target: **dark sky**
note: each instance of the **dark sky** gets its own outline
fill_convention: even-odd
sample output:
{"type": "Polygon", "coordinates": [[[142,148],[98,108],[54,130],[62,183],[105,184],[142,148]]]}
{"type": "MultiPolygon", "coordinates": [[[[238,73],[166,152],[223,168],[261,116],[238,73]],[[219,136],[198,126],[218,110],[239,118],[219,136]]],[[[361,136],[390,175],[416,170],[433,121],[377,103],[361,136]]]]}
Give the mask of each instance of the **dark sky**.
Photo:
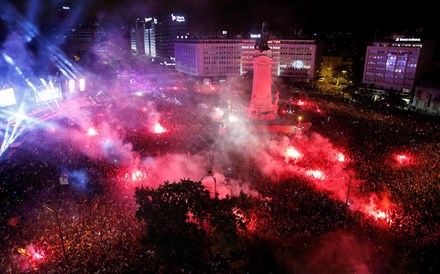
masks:
{"type": "Polygon", "coordinates": [[[201,28],[218,30],[223,27],[240,29],[245,32],[251,27],[264,21],[268,21],[273,28],[284,30],[296,26],[312,30],[324,30],[341,27],[346,28],[357,28],[361,27],[376,28],[392,28],[399,29],[404,28],[427,27],[431,28],[436,17],[435,10],[430,2],[426,0],[411,2],[411,6],[402,1],[371,0],[367,1],[350,1],[344,0],[334,1],[288,0],[159,0],[144,1],[140,0],[107,0],[110,6],[120,10],[121,3],[126,3],[122,6],[135,8],[130,14],[141,12],[150,13],[172,11],[187,13],[189,21],[201,28]]]}
{"type": "MultiPolygon", "coordinates": [[[[72,0],[83,10],[83,14],[91,15],[96,13],[101,18],[104,14],[114,21],[133,21],[133,18],[149,16],[167,12],[182,13],[186,15],[191,30],[200,31],[215,31],[225,29],[238,32],[251,32],[259,29],[263,21],[268,22],[271,30],[287,33],[296,28],[302,28],[310,32],[341,29],[354,30],[378,29],[382,31],[399,31],[409,28],[423,28],[430,33],[438,33],[435,10],[431,1],[423,0],[413,2],[409,5],[402,1],[381,1],[377,0],[363,1],[350,1],[344,0],[334,1],[288,0],[148,0],[72,0]]],[[[38,13],[40,20],[47,20],[49,14],[60,0],[8,0],[20,6],[21,10],[28,13],[32,10],[33,14],[38,13]]]]}

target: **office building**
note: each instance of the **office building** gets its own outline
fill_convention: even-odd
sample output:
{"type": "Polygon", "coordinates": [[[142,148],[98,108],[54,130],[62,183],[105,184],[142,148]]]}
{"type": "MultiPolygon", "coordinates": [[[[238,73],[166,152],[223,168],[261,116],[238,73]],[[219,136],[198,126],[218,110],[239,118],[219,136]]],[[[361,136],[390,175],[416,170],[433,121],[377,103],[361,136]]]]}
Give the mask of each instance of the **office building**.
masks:
{"type": "Polygon", "coordinates": [[[174,43],[179,40],[188,38],[188,25],[185,16],[174,14],[166,14],[157,18],[157,24],[155,24],[156,50],[157,56],[165,60],[169,59],[173,61],[175,56],[174,51],[174,43]]]}
{"type": "Polygon", "coordinates": [[[363,84],[379,89],[400,91],[404,93],[411,93],[419,80],[429,72],[431,65],[435,43],[428,41],[423,41],[419,38],[410,38],[398,36],[394,36],[392,41],[380,42],[375,42],[367,47],[364,69],[363,80],[363,84]]]}
{"type": "Polygon", "coordinates": [[[414,110],[434,115],[440,115],[440,84],[432,82],[422,82],[416,86],[415,91],[414,97],[411,105],[414,110]]]}
{"type": "Polygon", "coordinates": [[[157,19],[150,17],[142,20],[137,19],[135,26],[132,28],[130,36],[131,36],[131,50],[133,54],[138,55],[143,55],[147,56],[152,59],[156,58],[156,47],[155,24],[157,23],[157,19]]]}
{"type": "Polygon", "coordinates": [[[185,16],[179,15],[173,13],[157,17],[149,17],[142,20],[137,20],[135,25],[131,31],[131,49],[134,54],[147,56],[153,59],[158,58],[163,63],[169,65],[174,65],[174,42],[189,38],[188,37],[188,25],[185,16]]]}
{"type": "Polygon", "coordinates": [[[91,52],[93,47],[97,44],[104,41],[106,36],[103,30],[98,23],[88,23],[86,24],[79,24],[74,28],[72,29],[71,34],[71,39],[74,50],[75,55],[80,57],[86,54],[91,52]]]}
{"type": "MultiPolygon", "coordinates": [[[[255,51],[255,39],[198,39],[196,40],[183,40],[175,42],[176,68],[177,71],[198,77],[222,78],[244,74],[253,70],[253,62],[255,51]]],[[[316,74],[317,52],[317,46],[313,40],[269,40],[269,46],[272,52],[272,76],[277,76],[288,77],[296,81],[303,82],[312,82],[316,74]]]]}

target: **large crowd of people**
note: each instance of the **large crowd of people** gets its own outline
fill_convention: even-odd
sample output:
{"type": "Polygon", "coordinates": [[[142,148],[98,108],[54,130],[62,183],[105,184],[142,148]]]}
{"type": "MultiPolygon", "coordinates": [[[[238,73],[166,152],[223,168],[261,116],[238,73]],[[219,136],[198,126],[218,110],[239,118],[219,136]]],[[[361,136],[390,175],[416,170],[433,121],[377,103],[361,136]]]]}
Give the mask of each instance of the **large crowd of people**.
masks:
{"type": "MultiPolygon", "coordinates": [[[[357,190],[367,196],[373,193],[388,193],[392,202],[397,205],[389,210],[390,221],[377,220],[373,217],[349,210],[344,203],[333,200],[325,192],[317,191],[308,181],[307,177],[296,176],[273,185],[261,172],[250,167],[243,168],[237,163],[237,171],[246,170],[253,174],[240,176],[257,180],[253,185],[264,198],[252,210],[249,231],[257,235],[282,239],[293,239],[297,236],[313,238],[335,230],[344,229],[376,239],[380,244],[397,242],[402,239],[408,241],[407,248],[421,252],[438,244],[440,229],[440,205],[435,202],[439,199],[440,163],[440,124],[431,118],[387,110],[373,110],[357,105],[317,97],[307,99],[321,109],[320,113],[304,109],[313,125],[312,129],[346,150],[352,160],[349,165],[356,173],[356,179],[362,181],[357,190]],[[410,157],[409,162],[402,164],[392,160],[394,155],[404,153],[410,157]]],[[[118,168],[110,163],[88,159],[76,154],[67,159],[63,153],[67,147],[57,143],[48,154],[42,147],[25,147],[3,163],[0,172],[6,179],[2,184],[2,205],[6,209],[1,212],[2,228],[0,232],[0,273],[38,272],[55,273],[160,273],[160,260],[148,246],[139,243],[145,227],[135,216],[136,208],[132,197],[122,195],[118,191],[118,168]],[[56,166],[60,163],[68,163],[87,170],[90,183],[87,189],[79,189],[58,184],[59,171],[56,166]],[[15,223],[7,222],[12,217],[19,217],[15,223]]],[[[187,135],[191,142],[186,144],[185,138],[170,138],[152,143],[135,134],[129,134],[134,147],[144,155],[152,152],[158,145],[162,149],[178,149],[192,153],[200,152],[204,145],[210,145],[213,137],[206,127],[209,120],[195,116],[193,111],[185,114],[185,108],[176,104],[176,113],[172,113],[172,106],[162,112],[169,112],[168,122],[187,135]],[[175,140],[178,144],[165,143],[175,140]]],[[[286,241],[290,245],[295,245],[294,241],[286,241]]]]}
{"type": "Polygon", "coordinates": [[[352,164],[363,184],[359,186],[364,193],[383,192],[390,192],[393,202],[399,205],[392,209],[393,221],[390,225],[391,230],[409,235],[416,245],[434,244],[438,242],[439,230],[438,218],[440,209],[435,202],[439,197],[438,185],[440,181],[440,125],[436,117],[424,116],[403,111],[390,109],[370,109],[357,105],[323,101],[319,101],[320,106],[327,111],[333,118],[320,129],[332,139],[337,136],[337,132],[344,132],[344,141],[348,143],[354,160],[352,164]],[[402,154],[409,158],[406,162],[396,161],[395,157],[402,154]]]}

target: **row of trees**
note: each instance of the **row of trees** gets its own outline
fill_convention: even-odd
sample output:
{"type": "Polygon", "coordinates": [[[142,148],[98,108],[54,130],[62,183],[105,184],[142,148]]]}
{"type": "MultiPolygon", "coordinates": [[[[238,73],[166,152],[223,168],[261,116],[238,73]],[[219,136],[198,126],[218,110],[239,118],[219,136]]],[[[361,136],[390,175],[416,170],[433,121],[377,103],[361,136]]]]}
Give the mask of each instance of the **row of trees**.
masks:
{"type": "Polygon", "coordinates": [[[146,187],[137,188],[135,194],[136,203],[140,206],[135,214],[140,220],[145,222],[146,228],[146,233],[142,241],[149,249],[154,251],[159,259],[161,267],[164,271],[173,273],[185,271],[198,273],[202,270],[210,269],[216,272],[222,272],[229,268],[226,262],[239,261],[242,253],[242,237],[246,229],[247,212],[251,205],[251,200],[244,193],[237,197],[227,197],[223,199],[211,198],[209,191],[205,189],[201,182],[195,182],[187,179],[183,179],[177,183],[166,182],[157,189],[146,187]]]}

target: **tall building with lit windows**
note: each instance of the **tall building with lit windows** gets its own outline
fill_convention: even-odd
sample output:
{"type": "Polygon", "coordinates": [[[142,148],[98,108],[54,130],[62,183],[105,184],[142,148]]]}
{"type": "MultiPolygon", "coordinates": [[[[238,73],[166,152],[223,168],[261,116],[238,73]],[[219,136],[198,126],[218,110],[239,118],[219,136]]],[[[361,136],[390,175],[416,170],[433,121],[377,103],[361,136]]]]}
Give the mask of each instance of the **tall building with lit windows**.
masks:
{"type": "MultiPolygon", "coordinates": [[[[179,41],[175,43],[176,69],[177,71],[198,77],[223,78],[229,76],[236,76],[253,71],[253,67],[255,50],[255,39],[198,39],[192,40],[179,41]]],[[[269,46],[272,52],[272,76],[279,76],[288,77],[301,82],[308,82],[314,79],[316,72],[317,46],[313,40],[269,40],[269,46]]]]}
{"type": "Polygon", "coordinates": [[[173,60],[175,56],[174,51],[174,43],[183,39],[188,39],[188,26],[187,21],[185,16],[178,14],[167,14],[162,16],[157,17],[157,23],[155,24],[155,28],[156,48],[157,56],[165,59],[169,59],[173,60]]]}
{"type": "Polygon", "coordinates": [[[429,72],[434,52],[435,42],[427,41],[423,41],[419,38],[410,38],[398,36],[394,36],[392,41],[380,42],[374,42],[367,47],[366,54],[363,77],[363,84],[371,85],[375,88],[389,90],[394,90],[406,93],[411,93],[419,80],[429,72]]]}
{"type": "Polygon", "coordinates": [[[174,42],[189,38],[188,37],[188,25],[185,16],[172,13],[156,17],[149,17],[141,20],[137,19],[135,26],[131,29],[131,49],[134,54],[147,56],[151,58],[158,58],[165,62],[165,64],[174,64],[174,42]]]}
{"type": "Polygon", "coordinates": [[[271,40],[269,46],[278,50],[279,50],[279,76],[291,78],[303,82],[308,82],[313,81],[317,73],[320,53],[314,40],[271,40]]]}
{"type": "Polygon", "coordinates": [[[142,20],[137,19],[135,26],[131,30],[130,36],[131,38],[131,50],[133,54],[138,55],[144,55],[150,58],[156,58],[156,47],[155,24],[157,23],[157,19],[150,17],[142,20]]]}

